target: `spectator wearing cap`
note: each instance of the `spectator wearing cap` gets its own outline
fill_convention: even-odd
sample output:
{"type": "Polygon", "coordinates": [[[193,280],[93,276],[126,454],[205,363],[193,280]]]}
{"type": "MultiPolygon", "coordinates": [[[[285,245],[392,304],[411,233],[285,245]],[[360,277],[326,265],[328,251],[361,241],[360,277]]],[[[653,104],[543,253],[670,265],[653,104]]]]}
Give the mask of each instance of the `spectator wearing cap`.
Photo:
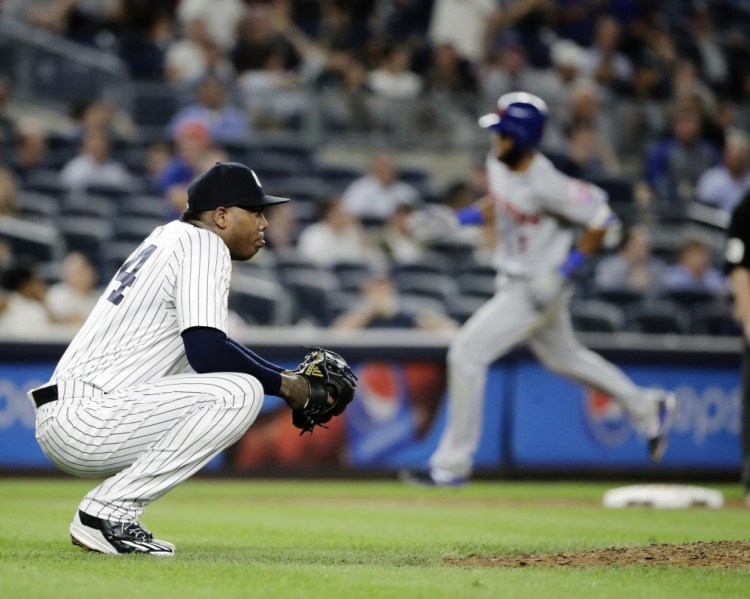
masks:
{"type": "Polygon", "coordinates": [[[696,196],[699,201],[715,206],[729,213],[733,211],[747,191],[750,190],[750,166],[749,162],[750,140],[747,134],[739,130],[735,130],[727,134],[722,163],[711,168],[701,174],[696,186],[696,196]]]}
{"type": "Polygon", "coordinates": [[[158,189],[167,201],[169,217],[175,218],[184,210],[187,199],[187,186],[196,176],[207,169],[212,164],[223,159],[223,153],[211,143],[210,134],[206,125],[199,121],[185,121],[176,129],[175,136],[176,151],[174,156],[169,160],[158,177],[158,189]]]}
{"type": "Polygon", "coordinates": [[[391,154],[384,152],[376,152],[373,156],[368,174],[352,182],[345,190],[343,194],[343,205],[346,211],[359,218],[385,221],[394,211],[401,204],[416,205],[420,199],[419,192],[411,185],[398,179],[398,174],[391,154]]]}
{"type": "Polygon", "coordinates": [[[209,75],[200,81],[197,92],[198,99],[197,103],[184,107],[175,114],[168,125],[168,129],[171,137],[176,137],[176,133],[183,124],[198,122],[203,124],[208,129],[211,139],[217,143],[247,140],[251,133],[250,125],[244,112],[226,102],[226,90],[223,82],[216,75],[209,75]]]}

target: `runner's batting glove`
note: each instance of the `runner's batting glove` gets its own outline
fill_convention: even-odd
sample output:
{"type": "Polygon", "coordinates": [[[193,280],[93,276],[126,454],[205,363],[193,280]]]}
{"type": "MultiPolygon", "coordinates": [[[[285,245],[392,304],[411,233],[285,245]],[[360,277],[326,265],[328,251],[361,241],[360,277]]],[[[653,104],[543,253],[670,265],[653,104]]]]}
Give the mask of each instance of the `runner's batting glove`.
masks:
{"type": "Polygon", "coordinates": [[[572,249],[565,263],[555,270],[543,272],[532,279],[528,287],[529,296],[534,306],[539,310],[544,310],[558,299],[569,285],[570,279],[575,272],[586,263],[588,257],[577,249],[572,249]]]}
{"type": "Polygon", "coordinates": [[[332,417],[341,415],[354,397],[357,378],[343,357],[332,351],[321,348],[316,348],[307,354],[298,367],[292,372],[302,377],[307,381],[310,392],[308,401],[304,408],[293,411],[292,418],[293,425],[301,430],[301,434],[308,432],[312,433],[316,425],[327,429],[325,425],[332,417]],[[329,405],[328,400],[329,394],[333,399],[333,403],[329,405]]]}

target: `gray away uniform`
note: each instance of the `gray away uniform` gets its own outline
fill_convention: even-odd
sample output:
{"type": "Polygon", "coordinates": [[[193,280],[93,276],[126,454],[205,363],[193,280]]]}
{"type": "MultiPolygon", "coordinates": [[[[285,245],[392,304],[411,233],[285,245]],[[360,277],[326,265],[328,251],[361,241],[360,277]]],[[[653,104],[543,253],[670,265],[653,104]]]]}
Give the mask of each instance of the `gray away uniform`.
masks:
{"type": "Polygon", "coordinates": [[[658,426],[657,391],[638,387],[619,369],[580,344],[574,337],[568,306],[571,294],[570,289],[543,311],[534,307],[528,293],[528,284],[534,277],[557,268],[565,261],[574,241],[576,229],[605,227],[618,221],[607,207],[606,193],[598,187],[566,176],[557,170],[547,158],[537,152],[527,172],[513,172],[491,155],[487,160],[487,170],[500,238],[494,261],[498,274],[495,295],[470,318],[453,339],[448,352],[449,390],[448,422],[438,447],[429,463],[436,480],[469,477],[480,435],[487,368],[518,344],[526,342],[537,358],[551,371],[605,392],[619,402],[640,432],[648,437],[654,435],[658,426]]]}

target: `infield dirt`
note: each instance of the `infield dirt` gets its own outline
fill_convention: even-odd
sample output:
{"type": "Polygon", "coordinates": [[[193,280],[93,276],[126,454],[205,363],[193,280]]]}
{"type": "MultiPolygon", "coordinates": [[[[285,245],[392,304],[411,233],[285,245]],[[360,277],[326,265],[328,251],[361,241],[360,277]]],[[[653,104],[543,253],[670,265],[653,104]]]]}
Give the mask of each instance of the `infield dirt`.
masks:
{"type": "Polygon", "coordinates": [[[486,566],[518,568],[564,566],[575,568],[645,566],[669,566],[678,568],[699,567],[742,569],[750,568],[750,541],[717,541],[682,544],[655,544],[639,547],[617,547],[569,553],[547,553],[465,558],[446,558],[445,562],[453,565],[466,566],[486,566]]]}

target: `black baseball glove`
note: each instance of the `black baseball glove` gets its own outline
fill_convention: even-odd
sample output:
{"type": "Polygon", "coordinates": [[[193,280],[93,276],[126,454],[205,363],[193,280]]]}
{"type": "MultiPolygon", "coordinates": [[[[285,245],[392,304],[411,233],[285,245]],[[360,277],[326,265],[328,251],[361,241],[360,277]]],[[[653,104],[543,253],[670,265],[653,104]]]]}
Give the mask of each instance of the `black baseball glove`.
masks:
{"type": "Polygon", "coordinates": [[[301,430],[301,434],[313,431],[316,425],[325,428],[325,424],[333,417],[342,414],[349,403],[353,400],[357,378],[343,357],[332,351],[321,348],[315,348],[305,356],[298,367],[292,372],[306,378],[310,391],[309,399],[304,409],[293,410],[293,425],[301,430]],[[331,406],[327,404],[328,394],[335,400],[331,406]]]}

